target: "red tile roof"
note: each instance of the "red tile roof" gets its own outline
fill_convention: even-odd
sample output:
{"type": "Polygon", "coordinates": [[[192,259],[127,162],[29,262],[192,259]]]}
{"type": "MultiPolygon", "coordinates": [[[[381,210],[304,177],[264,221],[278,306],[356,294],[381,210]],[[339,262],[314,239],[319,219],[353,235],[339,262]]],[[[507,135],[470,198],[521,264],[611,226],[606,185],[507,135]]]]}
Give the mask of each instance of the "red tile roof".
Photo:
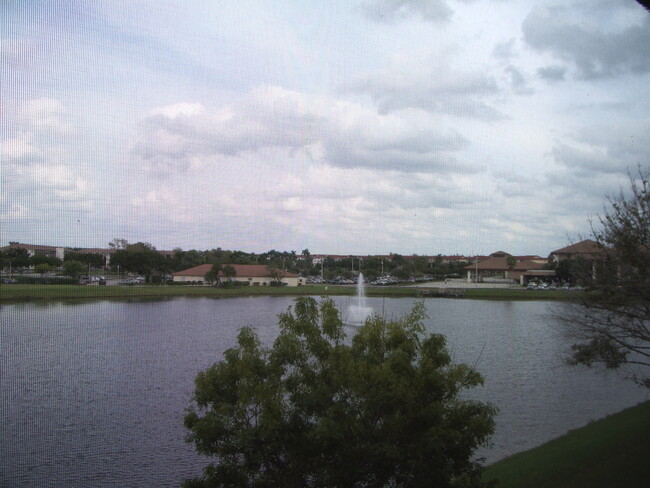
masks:
{"type": "MultiPolygon", "coordinates": [[[[236,277],[272,277],[271,273],[266,265],[253,265],[231,264],[231,266],[235,269],[236,277]]],[[[211,270],[213,265],[211,264],[203,264],[198,266],[174,273],[173,276],[197,276],[203,278],[207,272],[211,270]]],[[[288,278],[293,277],[297,277],[299,275],[285,271],[279,271],[280,276],[288,278]]],[[[222,270],[219,275],[222,276],[224,275],[222,270]]],[[[227,263],[221,266],[224,267],[229,265],[227,263]]]]}
{"type": "Polygon", "coordinates": [[[554,251],[550,254],[601,254],[602,250],[598,243],[592,240],[587,239],[560,249],[554,251]]]}

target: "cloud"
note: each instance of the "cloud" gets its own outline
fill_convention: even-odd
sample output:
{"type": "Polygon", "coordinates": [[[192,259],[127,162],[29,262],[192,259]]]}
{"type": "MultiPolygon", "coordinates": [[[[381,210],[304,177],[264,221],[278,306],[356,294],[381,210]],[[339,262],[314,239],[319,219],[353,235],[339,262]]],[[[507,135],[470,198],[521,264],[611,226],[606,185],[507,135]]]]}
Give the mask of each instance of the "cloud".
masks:
{"type": "Polygon", "coordinates": [[[359,77],[341,87],[341,92],[369,96],[382,114],[408,109],[416,109],[434,113],[440,113],[483,120],[495,120],[503,118],[503,114],[490,105],[489,100],[500,92],[497,80],[484,70],[466,70],[453,67],[448,55],[434,55],[423,61],[416,71],[400,66],[394,66],[359,77]]]}
{"type": "MultiPolygon", "coordinates": [[[[537,6],[529,13],[522,26],[525,41],[536,50],[543,52],[549,52],[558,58],[574,66],[580,79],[588,79],[611,78],[626,74],[644,74],[650,72],[650,32],[650,16],[639,9],[640,16],[636,16],[634,22],[626,22],[625,26],[612,31],[613,21],[608,19],[602,24],[594,23],[593,16],[587,17],[581,12],[565,7],[557,7],[549,8],[537,6]]],[[[615,11],[610,11],[608,15],[613,16],[615,11]]]]}
{"type": "Polygon", "coordinates": [[[3,155],[3,189],[2,212],[3,218],[20,220],[37,219],[48,222],[48,218],[56,220],[55,213],[60,212],[84,212],[93,207],[93,202],[90,196],[90,182],[80,171],[65,143],[70,141],[69,125],[61,120],[68,115],[65,106],[58,100],[50,98],[39,98],[26,101],[14,115],[20,122],[20,131],[2,141],[3,155]]]}
{"type": "Polygon", "coordinates": [[[650,152],[650,119],[632,120],[619,122],[608,125],[603,124],[591,125],[583,128],[567,141],[557,141],[552,151],[555,161],[579,174],[592,173],[599,173],[624,175],[639,164],[647,164],[647,156],[650,152]]]}
{"type": "Polygon", "coordinates": [[[546,80],[550,82],[563,81],[565,78],[566,71],[567,71],[565,67],[556,65],[552,65],[544,67],[538,69],[537,73],[541,78],[546,80]]]}
{"type": "Polygon", "coordinates": [[[512,65],[508,65],[504,70],[509,80],[510,85],[513,92],[520,95],[531,95],[534,91],[528,84],[526,79],[519,69],[512,65]]]}
{"type": "Polygon", "coordinates": [[[196,103],[179,103],[165,106],[152,110],[151,115],[161,115],[170,119],[174,119],[180,116],[194,116],[203,113],[205,109],[202,104],[196,103]]]}
{"type": "Polygon", "coordinates": [[[48,98],[40,98],[27,101],[26,107],[26,115],[31,126],[36,130],[45,129],[63,130],[68,127],[62,121],[62,117],[66,112],[63,105],[59,100],[48,98]]]}
{"type": "Polygon", "coordinates": [[[375,0],[364,5],[363,9],[366,15],[371,19],[378,22],[391,22],[416,17],[424,21],[439,22],[447,22],[452,18],[453,12],[446,0],[375,0]]]}
{"type": "Polygon", "coordinates": [[[507,61],[515,55],[515,47],[516,39],[512,38],[506,41],[497,43],[493,50],[493,54],[497,59],[501,59],[507,61]]]}
{"type": "Polygon", "coordinates": [[[2,144],[2,156],[5,162],[10,162],[19,160],[24,161],[40,159],[42,155],[41,151],[33,144],[33,136],[31,132],[20,132],[14,137],[4,140],[2,144]]]}
{"type": "Polygon", "coordinates": [[[431,172],[448,171],[473,171],[477,169],[473,163],[459,161],[455,154],[467,147],[468,141],[456,131],[436,123],[431,117],[413,112],[394,114],[381,114],[355,103],[313,96],[276,87],[259,87],[229,105],[212,111],[191,109],[180,116],[178,111],[167,108],[156,109],[141,125],[141,133],[134,142],[132,149],[134,156],[144,162],[152,171],[162,174],[186,170],[197,166],[225,164],[229,159],[249,153],[263,164],[274,164],[272,159],[265,159],[263,152],[276,151],[280,159],[304,158],[312,163],[348,168],[361,167],[387,170],[431,172]]]}

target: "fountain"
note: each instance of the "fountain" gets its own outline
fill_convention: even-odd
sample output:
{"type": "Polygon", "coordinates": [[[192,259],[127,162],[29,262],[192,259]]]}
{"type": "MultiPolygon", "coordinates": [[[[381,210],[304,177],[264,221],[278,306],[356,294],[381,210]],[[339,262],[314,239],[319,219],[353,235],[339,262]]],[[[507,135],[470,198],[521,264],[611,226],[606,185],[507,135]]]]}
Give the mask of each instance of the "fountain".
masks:
{"type": "Polygon", "coordinates": [[[357,291],[356,304],[349,307],[348,312],[348,318],[347,323],[353,325],[362,325],[373,310],[366,305],[365,288],[364,278],[362,273],[359,273],[357,284],[357,291]]]}

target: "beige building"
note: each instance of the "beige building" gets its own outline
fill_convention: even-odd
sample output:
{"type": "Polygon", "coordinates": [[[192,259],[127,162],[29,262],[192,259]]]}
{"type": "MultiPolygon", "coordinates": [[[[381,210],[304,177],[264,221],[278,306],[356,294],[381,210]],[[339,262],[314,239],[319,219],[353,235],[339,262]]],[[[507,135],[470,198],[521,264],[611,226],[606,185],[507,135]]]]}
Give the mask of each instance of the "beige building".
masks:
{"type": "Polygon", "coordinates": [[[502,251],[498,251],[485,258],[477,260],[464,268],[467,272],[467,282],[479,282],[489,278],[496,278],[517,281],[522,285],[526,284],[530,279],[537,278],[551,278],[555,276],[555,270],[543,269],[547,263],[547,260],[538,256],[514,256],[502,251]]]}
{"type": "Polygon", "coordinates": [[[596,261],[603,258],[605,254],[603,250],[596,241],[587,239],[566,247],[556,250],[551,253],[549,258],[558,263],[564,260],[580,258],[589,261],[596,261]]]}
{"type": "MultiPolygon", "coordinates": [[[[222,266],[232,266],[235,271],[235,276],[229,279],[234,282],[247,282],[251,286],[269,286],[275,281],[279,279],[285,286],[303,286],[305,282],[303,278],[296,274],[280,270],[275,271],[276,277],[270,268],[264,265],[246,265],[236,264],[228,265],[226,264],[222,266]]],[[[173,282],[205,282],[205,276],[211,269],[213,264],[205,264],[174,273],[173,272],[173,282]]],[[[223,282],[227,280],[222,270],[218,275],[223,282]]]]}

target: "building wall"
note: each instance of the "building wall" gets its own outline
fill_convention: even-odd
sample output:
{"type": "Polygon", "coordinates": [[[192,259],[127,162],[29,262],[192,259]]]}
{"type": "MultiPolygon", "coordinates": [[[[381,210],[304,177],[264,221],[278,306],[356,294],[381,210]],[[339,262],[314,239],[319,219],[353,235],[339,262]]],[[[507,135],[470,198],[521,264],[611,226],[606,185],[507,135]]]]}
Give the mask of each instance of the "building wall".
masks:
{"type": "MultiPolygon", "coordinates": [[[[239,276],[232,278],[232,282],[248,282],[250,286],[269,286],[272,280],[272,277],[250,277],[239,276]]],[[[173,276],[173,282],[204,282],[204,276],[173,276]]],[[[289,277],[281,279],[288,286],[295,287],[304,285],[304,278],[298,277],[289,277]]],[[[223,277],[221,281],[226,281],[223,277]]]]}

